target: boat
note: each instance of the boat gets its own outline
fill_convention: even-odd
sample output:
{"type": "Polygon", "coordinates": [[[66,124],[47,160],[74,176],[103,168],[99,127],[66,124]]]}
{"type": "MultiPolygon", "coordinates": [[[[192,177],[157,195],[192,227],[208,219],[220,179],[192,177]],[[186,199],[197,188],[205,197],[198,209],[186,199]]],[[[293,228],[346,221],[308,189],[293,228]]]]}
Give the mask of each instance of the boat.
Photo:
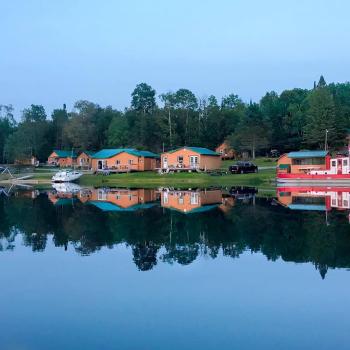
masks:
{"type": "Polygon", "coordinates": [[[341,186],[342,185],[350,185],[350,151],[347,155],[339,154],[334,157],[330,155],[329,151],[326,150],[322,151],[305,151],[291,152],[283,155],[278,159],[276,179],[278,183],[299,184],[309,184],[328,185],[332,184],[341,186]]]}
{"type": "Polygon", "coordinates": [[[78,180],[83,174],[80,172],[73,170],[63,170],[65,171],[60,171],[55,174],[52,178],[52,182],[72,182],[78,180]]]}
{"type": "Polygon", "coordinates": [[[68,182],[62,182],[60,183],[53,183],[52,186],[54,190],[58,193],[68,194],[67,193],[75,194],[82,190],[82,187],[77,184],[68,182]]]}

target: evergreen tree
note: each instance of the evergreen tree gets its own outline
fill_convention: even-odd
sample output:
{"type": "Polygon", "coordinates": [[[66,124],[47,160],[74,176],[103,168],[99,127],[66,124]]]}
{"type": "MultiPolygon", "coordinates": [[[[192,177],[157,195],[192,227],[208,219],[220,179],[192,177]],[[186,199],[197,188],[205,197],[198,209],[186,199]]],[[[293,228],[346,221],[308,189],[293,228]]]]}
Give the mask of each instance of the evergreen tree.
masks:
{"type": "Polygon", "coordinates": [[[323,76],[324,75],[321,75],[319,81],[317,85],[317,87],[321,88],[326,86],[327,85],[325,80],[323,76]]]}
{"type": "Polygon", "coordinates": [[[304,128],[304,144],[314,149],[318,148],[323,149],[325,146],[325,135],[327,131],[328,144],[334,147],[337,145],[338,137],[342,132],[337,125],[336,121],[335,106],[333,97],[326,87],[319,87],[311,93],[308,100],[309,106],[307,114],[306,124],[304,128]]]}

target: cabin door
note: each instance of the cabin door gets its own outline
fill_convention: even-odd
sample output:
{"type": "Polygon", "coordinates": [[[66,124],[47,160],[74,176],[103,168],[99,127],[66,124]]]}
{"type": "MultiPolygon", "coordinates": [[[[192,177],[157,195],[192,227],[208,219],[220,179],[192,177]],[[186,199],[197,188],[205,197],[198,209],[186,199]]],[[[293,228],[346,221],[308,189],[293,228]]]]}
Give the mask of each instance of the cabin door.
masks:
{"type": "Polygon", "coordinates": [[[342,174],[342,159],[338,159],[337,162],[337,174],[342,174]]]}
{"type": "Polygon", "coordinates": [[[98,163],[98,169],[101,170],[105,169],[107,165],[107,164],[106,160],[99,160],[98,163]]]}
{"type": "Polygon", "coordinates": [[[193,168],[197,168],[198,164],[198,156],[190,156],[190,167],[193,168]]]}
{"type": "Polygon", "coordinates": [[[168,167],[168,161],[167,157],[163,157],[163,168],[167,169],[168,167]]]}

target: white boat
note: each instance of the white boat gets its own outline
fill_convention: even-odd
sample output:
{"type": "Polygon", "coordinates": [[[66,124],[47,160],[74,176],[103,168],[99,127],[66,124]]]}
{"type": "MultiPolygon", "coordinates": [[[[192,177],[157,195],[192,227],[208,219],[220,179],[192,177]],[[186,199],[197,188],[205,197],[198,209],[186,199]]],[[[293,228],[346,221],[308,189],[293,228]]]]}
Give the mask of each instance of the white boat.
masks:
{"type": "Polygon", "coordinates": [[[55,174],[52,178],[52,181],[55,182],[71,182],[79,179],[83,174],[80,172],[73,170],[63,170],[65,171],[60,171],[55,174]]]}

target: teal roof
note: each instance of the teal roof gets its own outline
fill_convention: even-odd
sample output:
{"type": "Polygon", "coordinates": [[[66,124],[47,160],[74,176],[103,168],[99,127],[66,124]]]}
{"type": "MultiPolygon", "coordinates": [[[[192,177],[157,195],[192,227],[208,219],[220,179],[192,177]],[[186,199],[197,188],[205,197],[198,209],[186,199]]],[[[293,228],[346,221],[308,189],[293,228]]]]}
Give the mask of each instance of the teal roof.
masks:
{"type": "Polygon", "coordinates": [[[156,203],[151,203],[137,204],[133,206],[126,208],[121,207],[113,203],[105,201],[89,201],[88,203],[95,206],[101,210],[104,211],[109,212],[113,211],[114,212],[131,212],[143,209],[147,209],[152,207],[156,205],[156,203]]]}
{"type": "Polygon", "coordinates": [[[124,152],[138,157],[152,158],[156,158],[160,157],[156,154],[148,151],[141,151],[134,149],[121,148],[119,149],[104,149],[92,155],[92,158],[99,159],[103,159],[110,158],[114,156],[124,152]]]}
{"type": "Polygon", "coordinates": [[[206,205],[199,207],[193,209],[188,211],[184,211],[177,208],[169,207],[169,209],[177,211],[183,214],[194,214],[199,213],[206,212],[218,207],[219,204],[214,204],[210,205],[206,205]]]}
{"type": "Polygon", "coordinates": [[[291,204],[287,207],[290,209],[295,210],[300,210],[317,211],[324,211],[326,210],[326,206],[324,205],[303,204],[291,204]]]}
{"type": "Polygon", "coordinates": [[[292,152],[288,153],[288,157],[291,158],[306,158],[321,157],[325,157],[328,153],[328,151],[322,151],[318,150],[320,151],[304,151],[292,152]]]}
{"type": "Polygon", "coordinates": [[[62,150],[54,150],[53,152],[57,154],[60,158],[65,158],[72,157],[73,154],[73,158],[76,158],[77,156],[75,152],[62,150]]]}
{"type": "Polygon", "coordinates": [[[57,206],[63,206],[72,205],[78,200],[75,198],[70,198],[72,199],[66,198],[59,198],[55,203],[54,205],[57,206]]]}
{"type": "Polygon", "coordinates": [[[172,153],[182,149],[188,149],[193,151],[194,152],[198,153],[202,155],[215,156],[220,156],[220,154],[214,151],[208,149],[206,148],[200,147],[184,146],[186,147],[179,148],[168,152],[168,153],[172,153]]]}

